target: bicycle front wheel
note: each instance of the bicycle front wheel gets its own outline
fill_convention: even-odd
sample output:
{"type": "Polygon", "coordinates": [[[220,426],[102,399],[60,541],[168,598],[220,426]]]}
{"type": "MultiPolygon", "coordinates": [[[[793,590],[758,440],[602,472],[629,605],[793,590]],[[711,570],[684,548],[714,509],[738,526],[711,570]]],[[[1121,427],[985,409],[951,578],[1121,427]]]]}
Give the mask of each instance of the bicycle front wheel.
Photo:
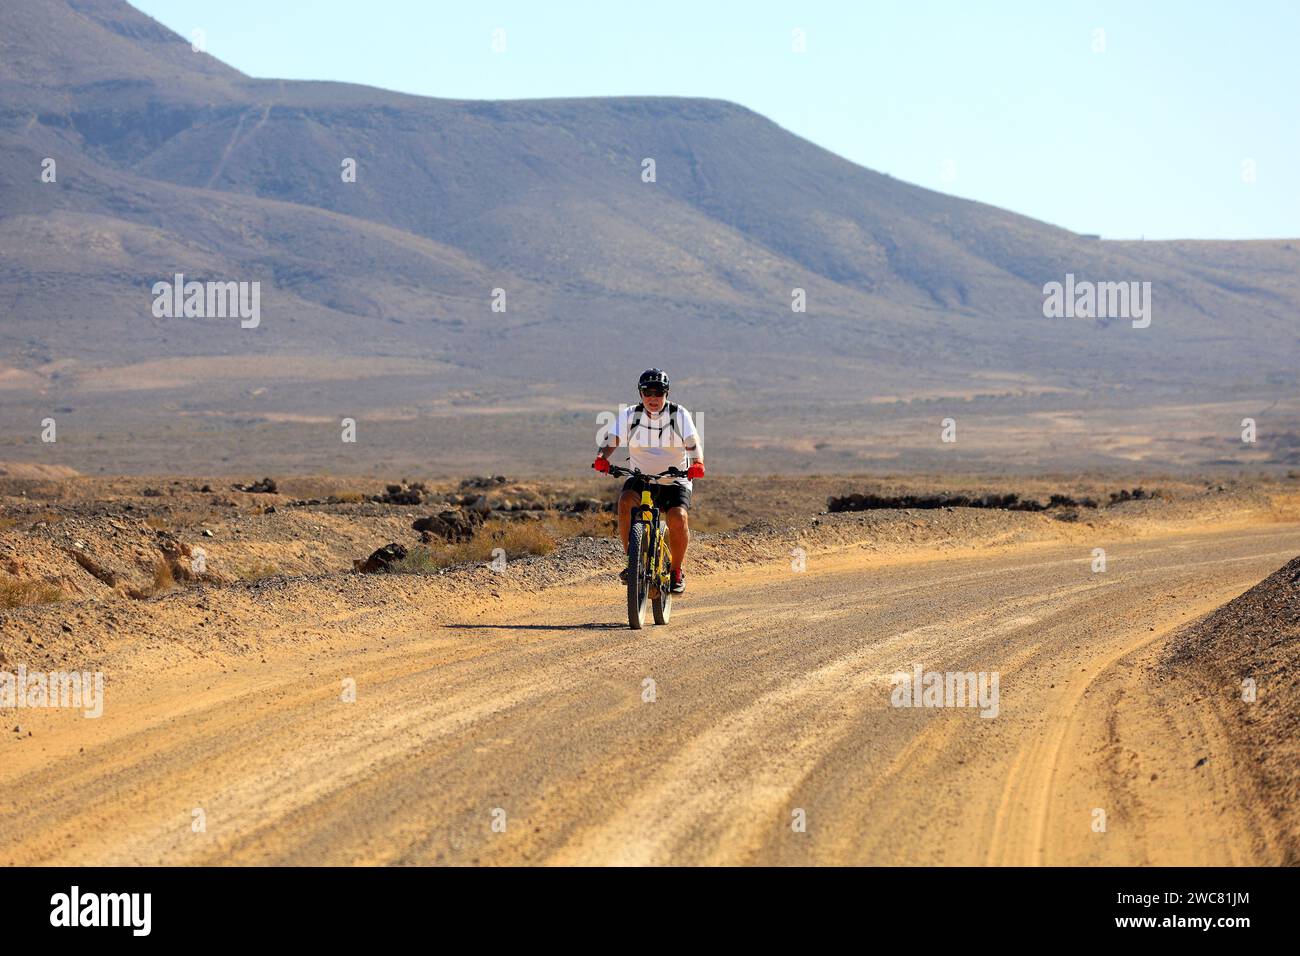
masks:
{"type": "Polygon", "coordinates": [[[628,620],[630,628],[634,630],[642,629],[645,618],[647,595],[644,578],[646,570],[642,568],[644,545],[645,526],[637,522],[633,522],[629,530],[627,600],[628,620]]]}

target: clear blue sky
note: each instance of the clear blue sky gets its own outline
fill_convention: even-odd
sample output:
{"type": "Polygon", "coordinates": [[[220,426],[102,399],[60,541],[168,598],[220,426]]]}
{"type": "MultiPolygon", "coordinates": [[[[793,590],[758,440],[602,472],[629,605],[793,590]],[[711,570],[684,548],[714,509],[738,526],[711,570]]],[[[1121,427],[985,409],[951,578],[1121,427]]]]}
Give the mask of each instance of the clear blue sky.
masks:
{"type": "Polygon", "coordinates": [[[136,6],[186,36],[201,27],[210,53],[252,76],[354,82],[428,96],[481,99],[640,94],[716,97],[736,101],[854,162],[921,185],[1011,209],[1068,228],[1118,238],[1300,238],[1300,1],[1211,2],[1196,0],[984,2],[901,0],[772,3],[759,0],[447,2],[428,0],[131,0],[136,6]],[[793,29],[805,30],[807,52],[792,52],[793,29]],[[505,29],[506,52],[491,50],[492,30],[505,29]],[[1104,52],[1093,52],[1097,29],[1104,30],[1104,52]],[[1244,162],[1253,161],[1254,182],[1243,181],[1244,162]]]}

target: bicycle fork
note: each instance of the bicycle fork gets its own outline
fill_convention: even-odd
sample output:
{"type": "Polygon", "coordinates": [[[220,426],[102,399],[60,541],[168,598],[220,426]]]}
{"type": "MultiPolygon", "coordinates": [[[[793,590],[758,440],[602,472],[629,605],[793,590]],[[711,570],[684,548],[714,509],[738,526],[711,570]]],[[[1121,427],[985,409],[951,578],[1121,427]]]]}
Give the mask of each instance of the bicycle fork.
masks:
{"type": "Polygon", "coordinates": [[[642,490],[641,519],[647,528],[644,537],[644,552],[641,564],[644,569],[653,591],[665,589],[670,578],[670,552],[665,536],[665,530],[661,521],[656,520],[650,491],[642,490]]]}
{"type": "Polygon", "coordinates": [[[642,574],[652,580],[656,570],[653,565],[653,561],[655,553],[655,540],[656,530],[653,511],[653,501],[650,492],[643,488],[641,493],[640,512],[639,520],[646,527],[646,532],[643,538],[643,553],[641,562],[642,574]]]}

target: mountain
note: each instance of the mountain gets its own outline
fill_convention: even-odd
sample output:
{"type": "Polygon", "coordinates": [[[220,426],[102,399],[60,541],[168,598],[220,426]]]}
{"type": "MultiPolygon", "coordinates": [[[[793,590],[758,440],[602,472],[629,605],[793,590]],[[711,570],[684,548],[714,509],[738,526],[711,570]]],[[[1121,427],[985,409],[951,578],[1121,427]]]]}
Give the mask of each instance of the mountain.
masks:
{"type": "Polygon", "coordinates": [[[670,370],[680,400],[699,412],[714,460],[737,469],[835,470],[886,467],[1239,463],[1286,464],[1299,423],[1300,242],[1111,242],[1087,238],[1001,209],[932,192],[852,164],[732,102],[654,97],[489,102],[428,99],[346,84],[250,79],[119,0],[7,0],[0,17],[0,412],[8,445],[0,459],[114,471],[201,470],[567,469],[581,466],[594,445],[598,412],[630,399],[636,373],[653,364],[670,370]],[[261,320],[154,317],[154,285],[180,273],[188,280],[259,283],[261,320]],[[1151,282],[1151,323],[1043,316],[1045,283],[1151,282]],[[1260,413],[1259,442],[1242,446],[1239,420],[1260,413]],[[959,419],[958,443],[937,443],[940,419],[959,419]],[[339,442],[341,417],[358,420],[358,444],[339,442]],[[38,423],[52,415],[59,441],[41,443],[38,423]],[[807,312],[791,311],[793,289],[805,290],[807,312]],[[642,181],[644,159],[654,160],[655,182],[642,181]],[[55,182],[41,181],[45,160],[54,160],[55,182]]]}

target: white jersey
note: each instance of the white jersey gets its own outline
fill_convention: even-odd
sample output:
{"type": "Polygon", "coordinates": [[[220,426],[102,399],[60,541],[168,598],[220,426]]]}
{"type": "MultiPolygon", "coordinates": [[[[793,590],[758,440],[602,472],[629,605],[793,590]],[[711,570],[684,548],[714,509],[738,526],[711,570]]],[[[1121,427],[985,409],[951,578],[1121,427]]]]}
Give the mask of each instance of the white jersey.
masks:
{"type": "MultiPolygon", "coordinates": [[[[669,403],[665,404],[658,416],[653,416],[646,410],[640,411],[640,421],[634,433],[630,435],[631,425],[638,414],[633,406],[623,407],[609,433],[619,439],[619,446],[628,448],[631,467],[647,474],[658,474],[674,466],[684,471],[689,467],[688,450],[698,446],[698,436],[693,420],[688,410],[681,406],[676,406],[676,414],[670,424],[669,403]]],[[[692,480],[684,478],[662,478],[660,484],[677,483],[691,489],[692,480]]]]}

